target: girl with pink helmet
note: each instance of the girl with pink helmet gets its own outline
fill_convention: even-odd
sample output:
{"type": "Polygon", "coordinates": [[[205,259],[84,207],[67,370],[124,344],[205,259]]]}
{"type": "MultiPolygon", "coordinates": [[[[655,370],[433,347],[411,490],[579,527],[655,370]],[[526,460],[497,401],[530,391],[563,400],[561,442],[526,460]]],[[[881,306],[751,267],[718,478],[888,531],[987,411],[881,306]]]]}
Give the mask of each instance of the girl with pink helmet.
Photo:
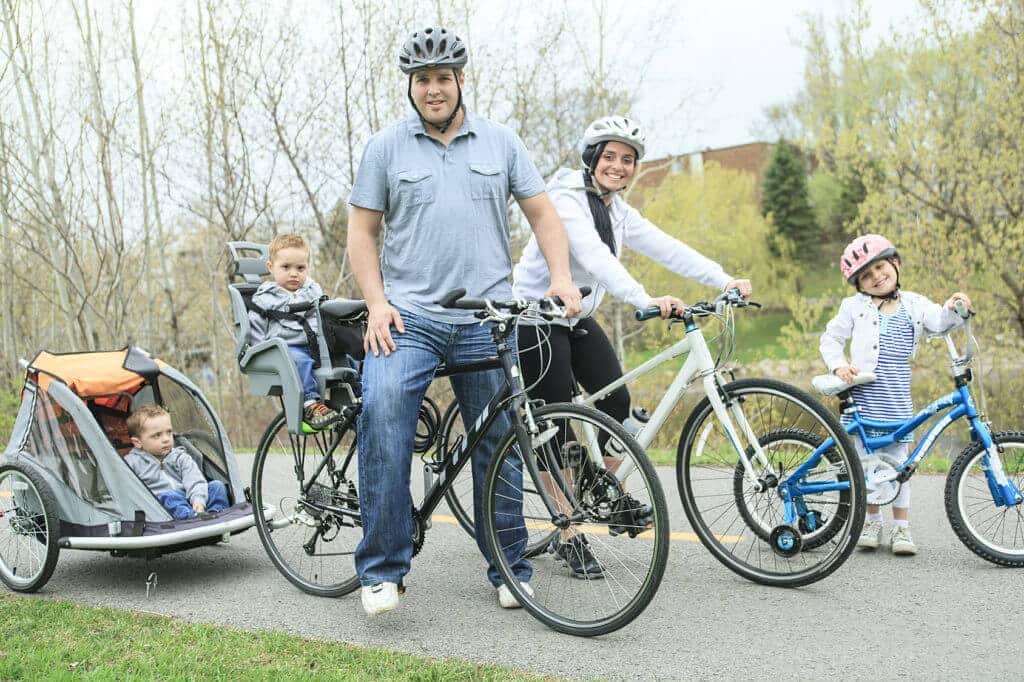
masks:
{"type": "MultiPolygon", "coordinates": [[[[914,413],[910,388],[911,373],[909,363],[923,332],[942,333],[959,323],[960,318],[953,311],[954,302],[961,299],[970,307],[970,299],[963,293],[955,292],[942,307],[919,294],[900,289],[900,256],[891,241],[881,235],[867,234],[854,239],[844,250],[839,263],[842,276],[859,292],[843,300],[837,314],[828,324],[820,342],[820,352],[830,372],[849,383],[861,372],[875,373],[876,381],[855,386],[850,390],[862,416],[879,421],[895,421],[910,418],[914,413]],[[848,357],[845,350],[848,341],[850,348],[848,357]]],[[[893,504],[893,526],[888,536],[893,554],[913,555],[917,552],[909,530],[910,485],[905,482],[893,504]]],[[[880,506],[869,504],[858,547],[875,550],[882,543],[884,528],[880,506]]],[[[888,454],[901,461],[907,458],[912,435],[908,434],[903,441],[875,451],[878,454],[888,454]]],[[[868,456],[859,439],[854,439],[861,457],[868,456]]]]}

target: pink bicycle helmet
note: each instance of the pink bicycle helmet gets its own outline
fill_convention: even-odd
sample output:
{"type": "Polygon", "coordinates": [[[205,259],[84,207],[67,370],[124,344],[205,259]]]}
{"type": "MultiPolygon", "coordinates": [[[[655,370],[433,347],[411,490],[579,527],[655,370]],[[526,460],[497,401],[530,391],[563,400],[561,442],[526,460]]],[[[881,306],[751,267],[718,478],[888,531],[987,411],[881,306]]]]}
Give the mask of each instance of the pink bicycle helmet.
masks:
{"type": "Polygon", "coordinates": [[[866,267],[877,260],[889,258],[900,258],[894,245],[885,237],[875,234],[866,234],[856,238],[844,249],[840,262],[840,271],[849,284],[856,286],[858,274],[866,267]]]}

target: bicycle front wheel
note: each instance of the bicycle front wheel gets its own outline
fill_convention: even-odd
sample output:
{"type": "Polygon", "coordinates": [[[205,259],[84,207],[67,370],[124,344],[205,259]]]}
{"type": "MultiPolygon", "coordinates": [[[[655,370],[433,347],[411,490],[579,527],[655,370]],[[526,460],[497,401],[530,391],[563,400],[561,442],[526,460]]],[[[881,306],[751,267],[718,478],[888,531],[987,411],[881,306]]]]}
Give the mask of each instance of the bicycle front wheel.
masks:
{"type": "Polygon", "coordinates": [[[757,462],[752,444],[744,451],[753,468],[748,472],[707,397],[698,403],[681,432],[676,461],[677,483],[687,519],[699,539],[716,558],[735,573],[760,584],[794,587],[816,582],[834,572],[852,553],[863,525],[865,485],[859,458],[837,419],[819,401],[791,385],[767,379],[745,379],[723,385],[722,392],[732,424],[743,434],[745,428],[734,412],[736,407],[764,452],[765,460],[757,462]],[[785,504],[778,492],[786,481],[803,486],[820,486],[812,493],[796,494],[792,501],[797,516],[790,525],[785,522],[785,504]],[[796,482],[789,479],[828,438],[835,443],[796,482]]]}
{"type": "Polygon", "coordinates": [[[354,552],[362,538],[357,490],[358,477],[355,427],[338,424],[318,432],[295,434],[288,433],[283,410],[272,422],[260,440],[253,463],[251,492],[258,535],[273,564],[288,580],[304,592],[318,596],[337,597],[355,590],[359,585],[354,562],[354,552]]]}
{"type": "Polygon", "coordinates": [[[617,422],[593,408],[567,403],[553,404],[533,410],[533,418],[540,430],[530,454],[544,470],[538,482],[529,473],[512,430],[503,438],[486,475],[483,519],[488,547],[506,584],[527,611],[553,629],[577,636],[594,636],[617,630],[634,620],[651,601],[662,579],[669,549],[669,527],[666,502],[656,472],[641,447],[617,422]],[[521,557],[526,546],[550,534],[552,525],[560,528],[549,552],[529,562],[521,557]],[[605,448],[615,456],[596,465],[587,448],[607,440],[605,448]],[[556,507],[553,514],[539,494],[523,494],[530,485],[543,486],[556,507]],[[530,592],[519,584],[528,581],[530,592]],[[616,470],[627,477],[619,481],[616,470]]]}
{"type": "MultiPolygon", "coordinates": [[[[1012,567],[1024,567],[1024,504],[996,506],[986,477],[985,448],[979,440],[965,447],[950,469],[945,488],[945,503],[947,515],[954,531],[962,542],[977,555],[995,564],[1012,567]]],[[[993,434],[993,439],[1000,450],[1000,457],[1006,476],[1020,490],[1024,490],[1024,432],[1000,432],[993,434]]]]}
{"type": "MultiPolygon", "coordinates": [[[[472,473],[472,466],[468,465],[463,467],[445,493],[445,499],[448,506],[457,522],[470,536],[475,538],[474,499],[472,473]]],[[[460,436],[464,436],[465,431],[457,401],[453,401],[448,407],[442,420],[443,445],[450,448],[460,436]]],[[[547,534],[537,533],[528,546],[525,554],[525,558],[532,558],[546,551],[557,534],[557,530],[552,526],[547,534]]],[[[527,485],[523,490],[525,497],[538,496],[537,490],[533,485],[527,485]]]]}

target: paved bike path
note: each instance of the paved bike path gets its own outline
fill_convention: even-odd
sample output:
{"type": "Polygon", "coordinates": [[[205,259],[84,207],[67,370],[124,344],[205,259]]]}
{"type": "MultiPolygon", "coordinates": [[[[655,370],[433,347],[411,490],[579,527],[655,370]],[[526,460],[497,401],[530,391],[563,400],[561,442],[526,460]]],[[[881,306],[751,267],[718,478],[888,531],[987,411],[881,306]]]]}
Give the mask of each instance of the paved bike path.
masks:
{"type": "MultiPolygon", "coordinates": [[[[982,677],[1001,673],[1017,678],[1024,674],[1024,646],[1017,621],[1024,587],[1024,570],[1001,569],[970,554],[950,530],[942,504],[943,477],[919,476],[914,479],[913,532],[921,553],[915,558],[897,558],[884,551],[854,554],[835,574],[814,585],[792,590],[762,587],[735,576],[690,538],[670,468],[659,468],[670,506],[674,534],[669,564],[658,596],[634,623],[615,633],[587,641],[553,632],[522,611],[499,610],[475,545],[441,509],[407,580],[408,590],[399,610],[371,620],[363,614],[357,594],[333,600],[303,595],[275,571],[253,530],[234,537],[229,544],[177,553],[150,562],[79,551],[63,551],[54,575],[41,596],[127,610],[148,611],[188,620],[256,630],[278,630],[301,636],[383,647],[434,657],[454,657],[515,667],[570,678],[643,679],[804,679],[832,675],[861,679],[982,677]],[[147,600],[145,581],[155,571],[159,585],[147,600]]],[[[239,462],[247,472],[249,459],[239,462]]]]}

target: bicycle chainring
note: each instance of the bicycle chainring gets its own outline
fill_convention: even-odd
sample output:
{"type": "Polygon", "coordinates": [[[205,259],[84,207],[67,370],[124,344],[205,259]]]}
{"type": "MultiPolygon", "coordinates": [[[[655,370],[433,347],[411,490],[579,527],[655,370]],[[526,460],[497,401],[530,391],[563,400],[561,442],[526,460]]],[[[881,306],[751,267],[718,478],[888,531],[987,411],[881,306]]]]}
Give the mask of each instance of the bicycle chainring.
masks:
{"type": "Polygon", "coordinates": [[[885,478],[891,478],[895,472],[900,470],[902,463],[891,455],[879,454],[873,463],[869,464],[869,460],[864,460],[867,495],[866,502],[873,505],[889,505],[899,496],[903,483],[896,479],[888,480],[879,480],[885,478]]]}

